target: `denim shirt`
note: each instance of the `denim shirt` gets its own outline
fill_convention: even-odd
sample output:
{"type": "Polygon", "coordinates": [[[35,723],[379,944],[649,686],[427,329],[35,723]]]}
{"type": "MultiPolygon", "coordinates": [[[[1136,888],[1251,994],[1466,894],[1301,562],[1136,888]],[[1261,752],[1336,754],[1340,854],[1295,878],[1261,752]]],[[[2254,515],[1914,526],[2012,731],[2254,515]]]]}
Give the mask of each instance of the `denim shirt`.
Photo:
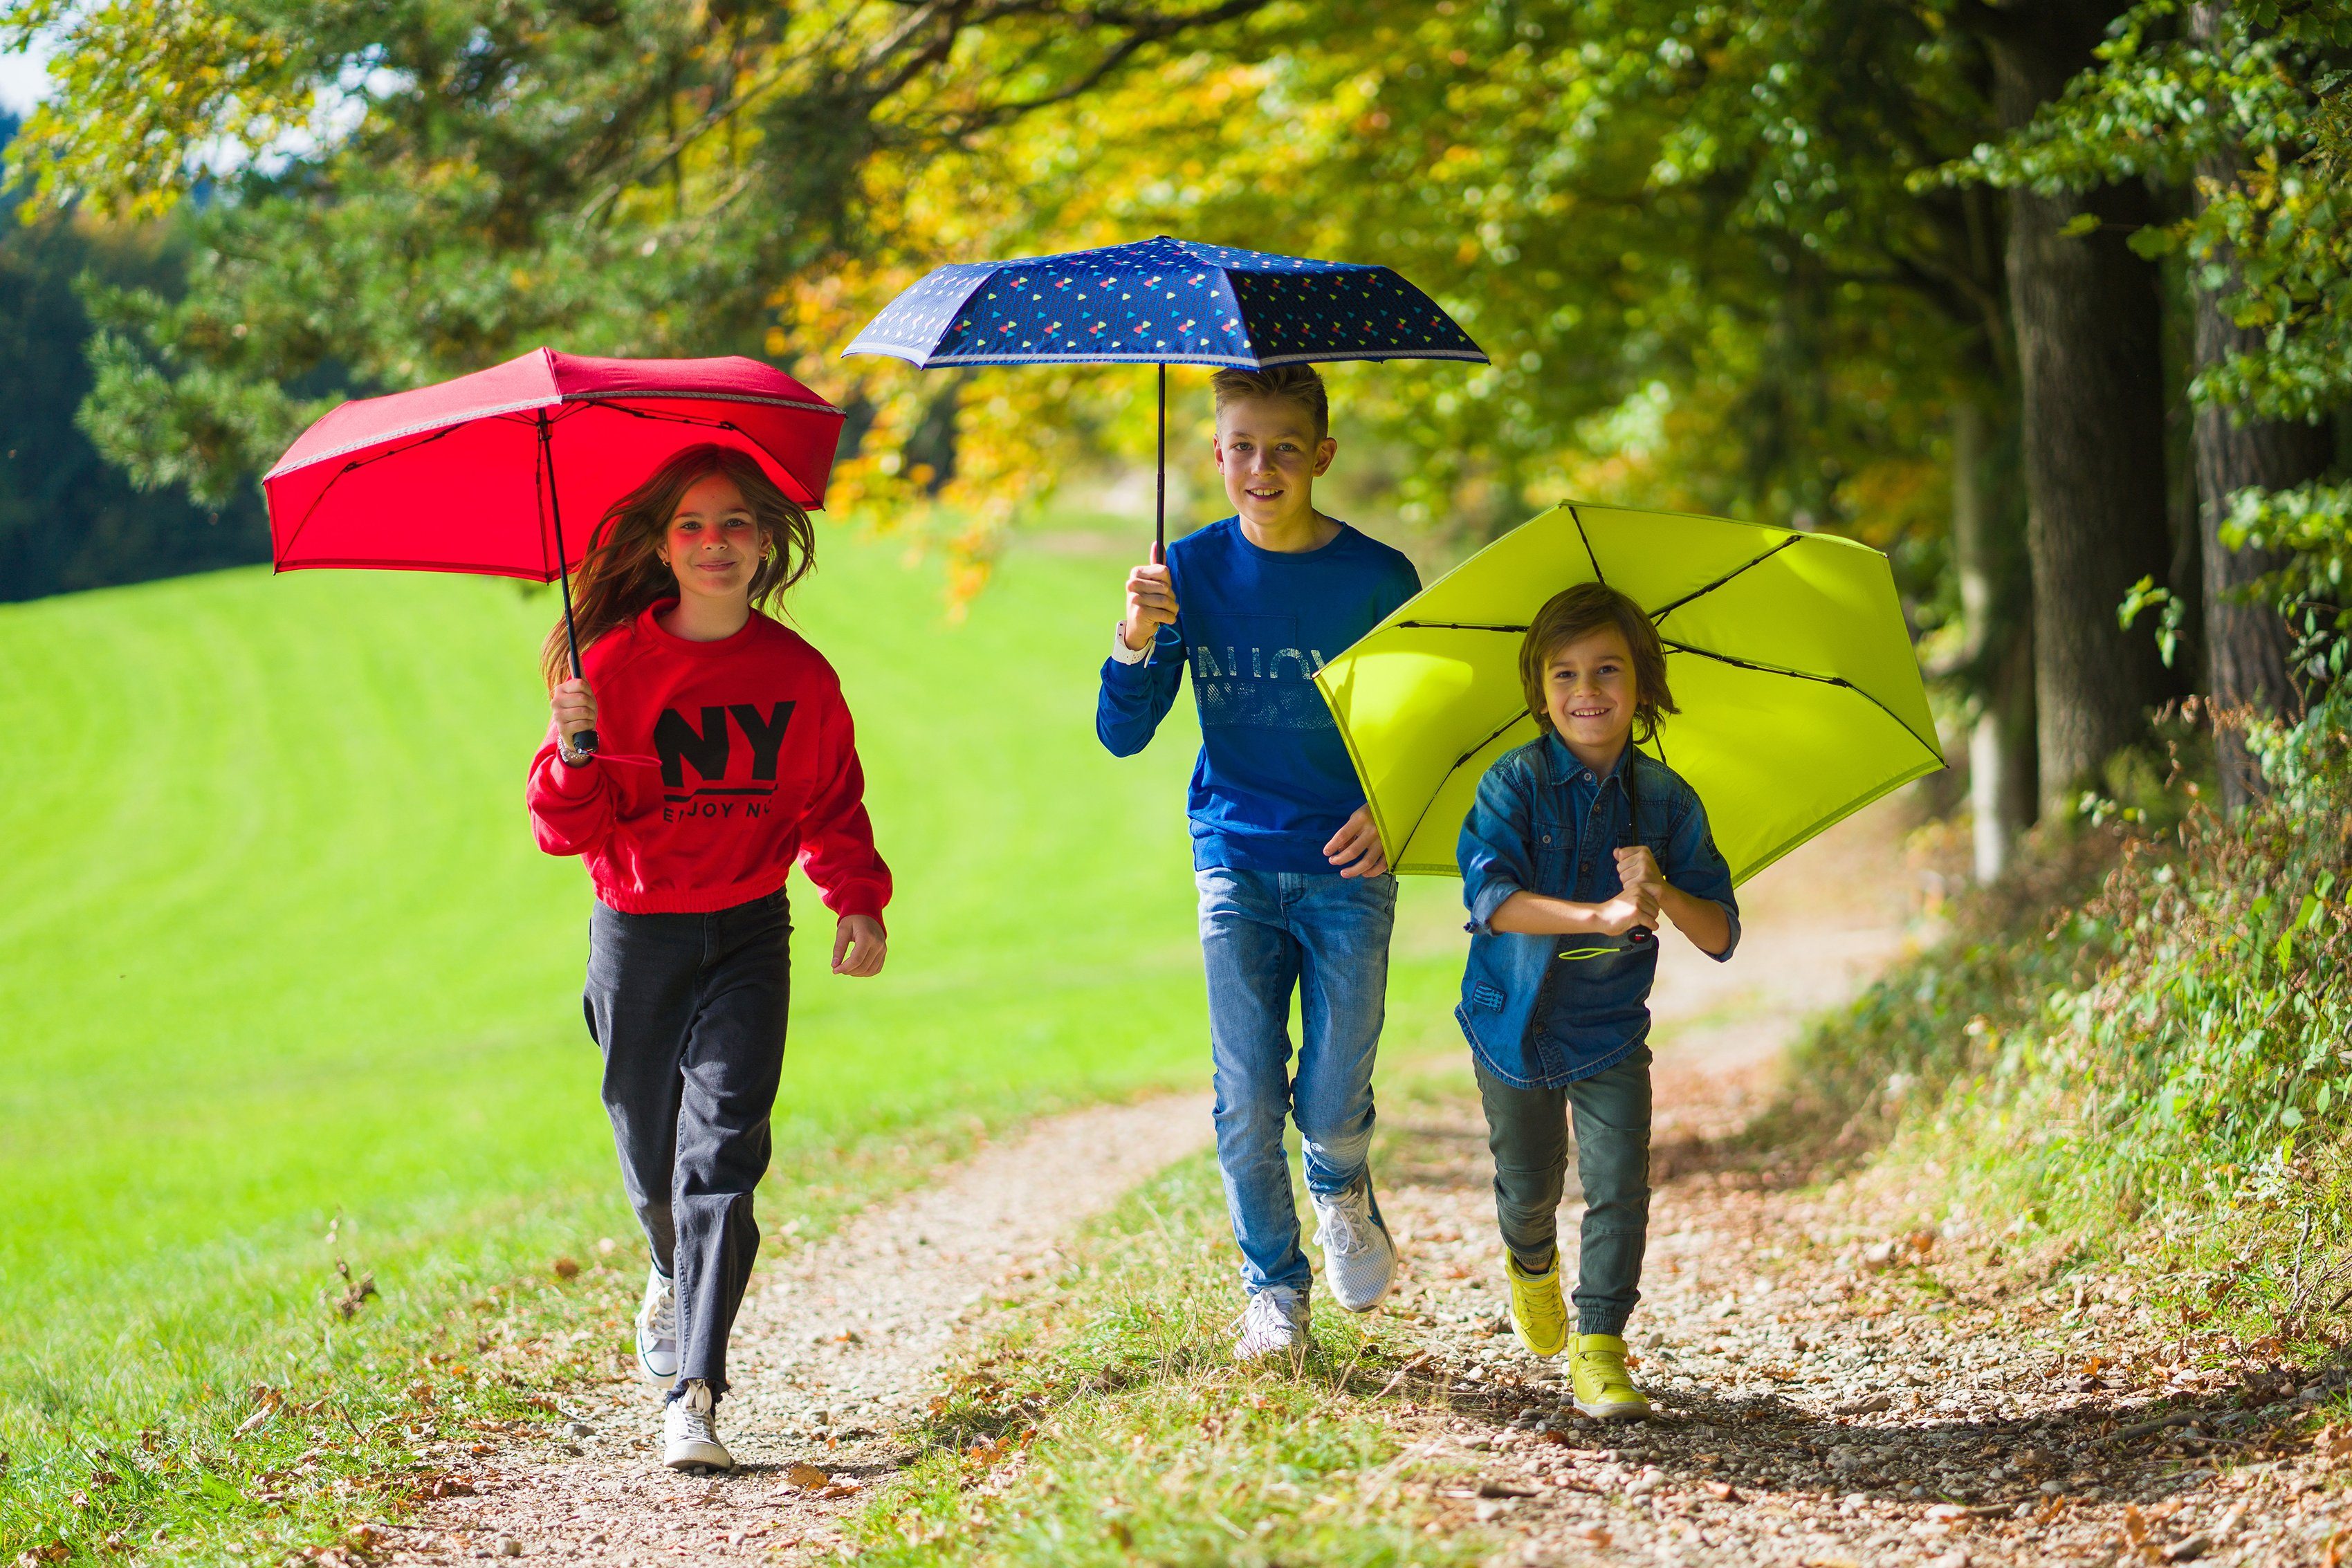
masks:
{"type": "Polygon", "coordinates": [[[1692,788],[1665,764],[1627,747],[1607,774],[1596,776],[1549,732],[1498,758],[1484,776],[1456,845],[1472,939],[1456,1017],[1481,1068],[1516,1088],[1558,1088],[1616,1064],[1646,1040],[1650,1021],[1646,1000],[1655,977],[1657,944],[1597,935],[1528,935],[1496,932],[1489,922],[1503,902],[1520,891],[1586,903],[1604,903],[1622,891],[1613,852],[1635,841],[1626,787],[1629,769],[1638,790],[1639,841],[1650,848],[1666,882],[1685,894],[1718,904],[1729,918],[1730,940],[1717,959],[1728,959],[1741,932],[1727,864],[1713,841],[1703,806],[1692,788]]]}

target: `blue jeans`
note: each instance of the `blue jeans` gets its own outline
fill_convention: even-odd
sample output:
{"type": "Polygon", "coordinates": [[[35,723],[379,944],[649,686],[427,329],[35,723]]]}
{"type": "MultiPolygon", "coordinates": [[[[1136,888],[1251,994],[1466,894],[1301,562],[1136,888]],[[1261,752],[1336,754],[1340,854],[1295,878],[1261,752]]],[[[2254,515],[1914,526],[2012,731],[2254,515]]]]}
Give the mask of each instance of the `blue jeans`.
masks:
{"type": "Polygon", "coordinates": [[[1304,1146],[1307,1183],[1313,1193],[1336,1197],[1364,1178],[1374,1119],[1371,1075],[1383,1019],[1389,946],[1397,894],[1393,875],[1365,878],[1213,868],[1196,871],[1212,1040],[1218,1156],[1245,1286],[1252,1293],[1273,1285],[1305,1291],[1312,1274],[1302,1249],[1284,1139],[1286,1119],[1296,1119],[1304,1146]],[[1298,995],[1303,1030],[1293,1080],[1288,1021],[1294,988],[1298,995]]]}

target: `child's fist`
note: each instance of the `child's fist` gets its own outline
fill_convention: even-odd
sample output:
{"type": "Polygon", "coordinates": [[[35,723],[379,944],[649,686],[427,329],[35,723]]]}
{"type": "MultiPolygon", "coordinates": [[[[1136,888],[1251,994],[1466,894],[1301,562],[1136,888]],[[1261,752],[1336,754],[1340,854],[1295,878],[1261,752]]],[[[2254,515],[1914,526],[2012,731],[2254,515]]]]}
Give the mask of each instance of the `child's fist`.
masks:
{"type": "Polygon", "coordinates": [[[584,679],[575,677],[561,683],[553,688],[551,698],[551,716],[562,742],[568,750],[573,737],[580,732],[596,728],[596,705],[593,693],[584,679]]]}
{"type": "Polygon", "coordinates": [[[867,978],[881,973],[887,953],[887,936],[880,922],[865,915],[845,915],[838,921],[831,967],[835,974],[867,978]]]}
{"type": "Polygon", "coordinates": [[[1162,562],[1160,548],[1154,546],[1151,562],[1133,568],[1126,581],[1126,607],[1120,632],[1128,648],[1139,651],[1151,642],[1159,626],[1174,624],[1179,609],[1168,567],[1162,562]]]}
{"type": "Polygon", "coordinates": [[[1603,934],[1621,936],[1637,927],[1654,928],[1658,923],[1659,906],[1655,894],[1645,887],[1629,887],[1626,891],[1599,907],[1599,919],[1603,934]]]}
{"type": "Polygon", "coordinates": [[[1654,901],[1662,894],[1665,883],[1661,871],[1652,852],[1646,846],[1637,845],[1616,850],[1615,856],[1622,886],[1629,892],[1638,887],[1647,888],[1654,901]]]}

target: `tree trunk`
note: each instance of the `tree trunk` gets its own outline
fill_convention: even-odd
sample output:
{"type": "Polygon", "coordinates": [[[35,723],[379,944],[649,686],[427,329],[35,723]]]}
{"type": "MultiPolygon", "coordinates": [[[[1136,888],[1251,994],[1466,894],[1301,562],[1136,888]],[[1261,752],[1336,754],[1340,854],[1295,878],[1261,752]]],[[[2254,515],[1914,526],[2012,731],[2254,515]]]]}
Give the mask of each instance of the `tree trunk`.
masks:
{"type": "MultiPolygon", "coordinates": [[[[2234,814],[2263,791],[2263,779],[2244,744],[2243,721],[2252,710],[2292,718],[2303,706],[2288,664],[2294,639],[2283,618],[2267,604],[2238,602],[2234,591],[2284,563],[2274,552],[2229,549],[2219,536],[2231,494],[2243,488],[2284,489],[2322,476],[2333,457],[2332,433],[2324,425],[2255,420],[2237,421],[2228,407],[2203,402],[2195,409],[2193,431],[2205,601],[2205,686],[2215,710],[2216,757],[2223,808],[2234,814]]],[[[2240,286],[2234,258],[2227,251],[2213,257],[2225,270],[2225,281],[2216,289],[2195,288],[2195,364],[2200,372],[2218,366],[2236,351],[2260,349],[2262,333],[2237,326],[2227,314],[2226,300],[2240,286]]],[[[2201,4],[2191,10],[2191,33],[2201,41],[2214,39],[2220,25],[2214,5],[2201,4]]],[[[2199,171],[2205,181],[2231,184],[2241,172],[2233,159],[2208,159],[2199,171]]]]}
{"type": "Polygon", "coordinates": [[[1995,881],[2011,865],[2018,839],[2034,820],[2036,781],[2031,593],[2011,486],[1995,482],[1990,422],[1981,406],[1963,395],[1954,405],[1952,417],[1953,490],[1952,542],[1963,614],[1963,657],[1979,687],[1979,711],[1969,741],[1975,874],[1979,882],[1995,881]]]}
{"type": "MultiPolygon", "coordinates": [[[[2007,265],[2021,382],[2022,459],[2032,580],[2041,799],[2053,805],[2096,775],[2110,754],[2143,735],[2147,713],[2178,690],[2147,631],[2119,627],[2116,609],[2139,577],[2168,580],[2172,551],[2166,509],[2161,307],[2156,269],[2129,250],[2125,237],[2153,216],[2145,187],[2126,183],[2083,193],[2011,193],[2007,265]],[[2100,227],[2084,235],[2063,233],[2072,221],[2088,214],[2100,227]]],[[[1996,108],[2004,127],[2021,127],[2077,72],[2093,65],[2092,49],[2121,6],[2109,0],[2041,0],[1986,13],[1985,41],[1994,66],[1996,108]]]]}

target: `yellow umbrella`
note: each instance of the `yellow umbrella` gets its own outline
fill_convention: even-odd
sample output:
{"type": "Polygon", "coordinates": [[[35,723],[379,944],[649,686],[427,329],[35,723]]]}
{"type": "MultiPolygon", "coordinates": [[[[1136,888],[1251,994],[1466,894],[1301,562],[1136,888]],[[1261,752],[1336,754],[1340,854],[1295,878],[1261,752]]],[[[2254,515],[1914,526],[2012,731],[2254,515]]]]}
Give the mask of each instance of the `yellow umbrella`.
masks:
{"type": "Polygon", "coordinates": [[[1538,736],[1517,669],[1520,640],[1533,614],[1556,592],[1598,580],[1627,592],[1648,612],[1666,647],[1670,682],[1679,708],[1643,751],[1666,762],[1696,789],[1736,883],[1748,877],[1845,816],[1905,783],[1945,766],[1885,556],[1853,540],[1708,517],[1570,502],[1508,533],[1410,601],[1315,676],[1348,746],[1392,867],[1399,873],[1456,874],[1455,841],[1482,775],[1496,758],[1538,736]]]}

